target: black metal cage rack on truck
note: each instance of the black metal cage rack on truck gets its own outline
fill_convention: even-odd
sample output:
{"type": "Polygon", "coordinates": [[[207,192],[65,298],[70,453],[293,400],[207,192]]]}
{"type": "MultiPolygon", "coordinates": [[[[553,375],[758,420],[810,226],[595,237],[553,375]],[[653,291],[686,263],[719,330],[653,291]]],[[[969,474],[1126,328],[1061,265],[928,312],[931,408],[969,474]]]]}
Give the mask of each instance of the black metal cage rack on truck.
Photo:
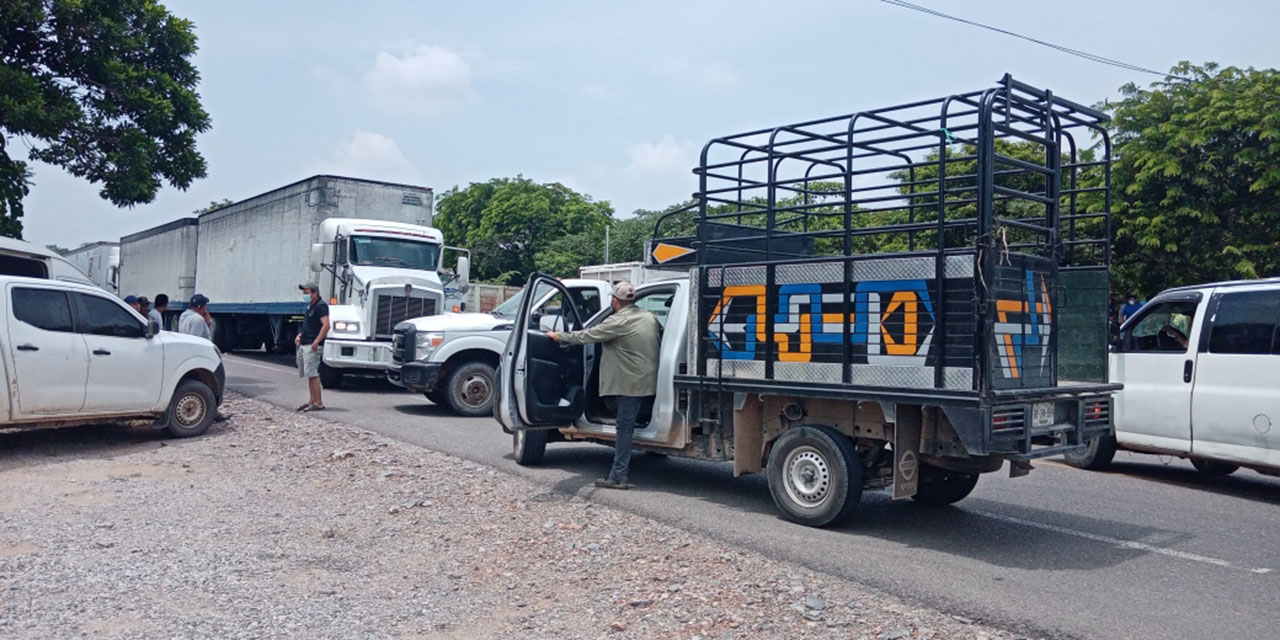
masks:
{"type": "Polygon", "coordinates": [[[690,421],[717,423],[733,413],[734,394],[775,394],[939,406],[973,455],[1000,454],[1023,460],[1068,451],[1111,429],[1111,392],[1106,370],[1111,156],[1105,114],[1005,76],[991,88],[713,139],[702,148],[694,203],[659,218],[647,251],[650,267],[689,269],[696,309],[690,316],[688,372],[677,377],[677,386],[689,392],[690,421]]]}

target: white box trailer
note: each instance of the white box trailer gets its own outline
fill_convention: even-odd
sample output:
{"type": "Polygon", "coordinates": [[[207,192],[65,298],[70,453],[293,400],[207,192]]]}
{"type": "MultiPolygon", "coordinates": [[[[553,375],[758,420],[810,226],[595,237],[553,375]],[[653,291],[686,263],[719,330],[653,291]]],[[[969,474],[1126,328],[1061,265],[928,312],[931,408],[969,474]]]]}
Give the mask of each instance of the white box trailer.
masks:
{"type": "Polygon", "coordinates": [[[583,266],[579,270],[579,278],[601,280],[615,284],[621,281],[627,281],[636,286],[651,282],[687,277],[687,271],[681,270],[664,270],[653,267],[647,267],[642,261],[583,266]]]}
{"type": "MultiPolygon", "coordinates": [[[[171,297],[170,311],[181,311],[194,292],[207,296],[213,321],[213,341],[224,351],[243,349],[293,350],[293,341],[308,304],[298,285],[313,281],[319,284],[322,298],[330,302],[331,331],[325,345],[321,378],[326,387],[337,386],[347,370],[383,370],[389,364],[392,327],[408,318],[446,312],[445,284],[466,292],[468,261],[459,258],[458,277],[442,283],[440,271],[444,237],[432,227],[433,195],[431,188],[321,174],[206,213],[194,219],[180,221],[125,238],[124,262],[136,263],[131,241],[192,242],[183,246],[184,257],[158,257],[144,266],[154,283],[194,283],[171,297]],[[194,263],[185,262],[185,256],[194,256],[194,263]]],[[[127,287],[133,292],[134,264],[128,264],[127,287]]]]}
{"type": "MultiPolygon", "coordinates": [[[[196,291],[196,261],[198,238],[198,220],[194,216],[177,220],[140,232],[122,237],[120,243],[119,291],[122,296],[143,295],[153,300],[162,292],[170,297],[169,315],[174,315],[182,310],[187,302],[196,291]]],[[[174,326],[167,317],[165,327],[174,326]]]]}
{"type": "Polygon", "coordinates": [[[64,257],[73,264],[100,288],[112,293],[118,293],[119,243],[107,241],[86,244],[76,249],[67,252],[64,257]]]}
{"type": "Polygon", "coordinates": [[[432,192],[430,188],[333,176],[320,175],[214,210],[199,217],[199,292],[209,297],[212,305],[233,304],[298,303],[301,299],[296,285],[318,278],[310,269],[312,244],[324,242],[320,237],[321,222],[330,218],[349,218],[390,221],[430,227],[432,219],[432,192]]]}

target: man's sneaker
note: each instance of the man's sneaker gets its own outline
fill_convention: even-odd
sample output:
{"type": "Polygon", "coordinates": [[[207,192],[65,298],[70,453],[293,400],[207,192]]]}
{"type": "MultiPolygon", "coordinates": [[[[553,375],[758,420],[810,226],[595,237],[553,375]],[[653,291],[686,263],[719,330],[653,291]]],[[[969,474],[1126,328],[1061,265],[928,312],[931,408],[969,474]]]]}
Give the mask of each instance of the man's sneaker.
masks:
{"type": "Polygon", "coordinates": [[[602,479],[598,479],[594,481],[594,486],[601,488],[623,490],[628,490],[633,486],[625,482],[616,482],[607,478],[602,479]]]}

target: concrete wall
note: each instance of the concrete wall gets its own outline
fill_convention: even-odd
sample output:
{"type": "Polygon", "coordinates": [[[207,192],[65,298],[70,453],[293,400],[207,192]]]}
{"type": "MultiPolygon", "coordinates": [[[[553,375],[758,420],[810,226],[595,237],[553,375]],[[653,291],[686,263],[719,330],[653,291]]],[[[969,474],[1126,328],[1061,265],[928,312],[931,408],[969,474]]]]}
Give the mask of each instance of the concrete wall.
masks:
{"type": "Polygon", "coordinates": [[[195,292],[196,272],[196,249],[198,237],[198,228],[193,218],[178,221],[122,238],[120,246],[120,295],[144,295],[153,300],[158,293],[166,293],[170,298],[173,306],[186,303],[195,292]]]}
{"type": "Polygon", "coordinates": [[[310,246],[318,240],[319,226],[324,219],[335,217],[364,218],[430,225],[432,214],[432,191],[426,188],[328,176],[317,176],[199,216],[200,239],[197,266],[198,289],[214,303],[259,303],[300,302],[303,298],[296,285],[320,277],[310,270],[310,246]]]}

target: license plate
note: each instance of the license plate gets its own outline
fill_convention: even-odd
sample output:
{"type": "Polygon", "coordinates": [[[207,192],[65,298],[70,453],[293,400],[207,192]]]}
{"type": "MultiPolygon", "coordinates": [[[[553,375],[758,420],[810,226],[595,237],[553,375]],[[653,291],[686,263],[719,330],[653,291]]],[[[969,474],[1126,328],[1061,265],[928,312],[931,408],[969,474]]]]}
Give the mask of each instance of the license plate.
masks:
{"type": "Polygon", "coordinates": [[[1037,403],[1032,405],[1032,427],[1040,427],[1049,426],[1055,423],[1055,415],[1053,403],[1037,403]]]}

